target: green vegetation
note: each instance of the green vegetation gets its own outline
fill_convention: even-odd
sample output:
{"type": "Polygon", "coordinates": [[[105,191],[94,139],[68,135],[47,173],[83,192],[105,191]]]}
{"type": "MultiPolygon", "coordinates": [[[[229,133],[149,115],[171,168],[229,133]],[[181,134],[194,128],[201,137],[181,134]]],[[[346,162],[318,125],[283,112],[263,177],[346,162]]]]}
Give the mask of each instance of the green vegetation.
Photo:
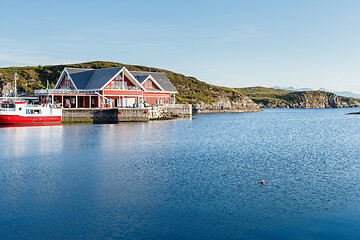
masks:
{"type": "Polygon", "coordinates": [[[129,65],[120,63],[99,61],[91,62],[75,64],[30,67],[4,68],[0,68],[0,90],[2,90],[7,83],[13,83],[13,75],[15,68],[19,76],[18,84],[19,88],[19,91],[30,92],[36,89],[42,89],[46,88],[46,83],[48,79],[51,87],[54,87],[64,67],[89,68],[97,69],[100,68],[107,68],[124,66],[131,71],[145,71],[164,72],[180,93],[176,95],[178,103],[210,103],[215,102],[220,98],[227,98],[231,101],[238,99],[242,99],[246,96],[234,89],[224,87],[214,86],[198,80],[196,78],[187,76],[162,69],[133,65],[129,65]]]}
{"type": "Polygon", "coordinates": [[[268,104],[268,103],[273,104],[278,104],[282,103],[289,104],[289,95],[290,97],[292,93],[296,92],[292,91],[277,89],[263,87],[257,86],[258,87],[238,88],[237,90],[245,94],[251,98],[255,103],[268,104]]]}

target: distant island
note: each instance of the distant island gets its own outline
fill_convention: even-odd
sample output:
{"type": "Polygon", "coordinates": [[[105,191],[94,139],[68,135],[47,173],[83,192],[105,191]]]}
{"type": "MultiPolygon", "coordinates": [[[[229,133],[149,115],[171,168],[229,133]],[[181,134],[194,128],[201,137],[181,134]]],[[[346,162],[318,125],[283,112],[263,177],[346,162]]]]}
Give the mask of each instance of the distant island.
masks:
{"type": "Polygon", "coordinates": [[[170,80],[175,86],[179,92],[176,97],[178,103],[188,103],[193,105],[194,112],[202,113],[213,112],[250,112],[261,111],[261,108],[337,108],[360,107],[360,99],[339,96],[333,93],[322,91],[295,91],[261,87],[233,88],[212,85],[207,83],[185,75],[162,69],[143,66],[131,65],[113,62],[97,61],[83,63],[58,65],[0,68],[0,93],[4,93],[13,87],[13,74],[16,68],[19,77],[18,84],[18,91],[28,93],[38,89],[45,89],[48,80],[52,89],[54,87],[64,67],[87,68],[97,69],[124,66],[131,71],[164,72],[170,80]]]}
{"type": "Polygon", "coordinates": [[[332,91],[324,88],[316,89],[307,88],[303,88],[285,87],[275,86],[271,88],[278,89],[286,90],[297,91],[316,91],[316,90],[333,93],[340,96],[346,97],[359,98],[360,100],[360,94],[355,93],[348,91],[332,91]]]}

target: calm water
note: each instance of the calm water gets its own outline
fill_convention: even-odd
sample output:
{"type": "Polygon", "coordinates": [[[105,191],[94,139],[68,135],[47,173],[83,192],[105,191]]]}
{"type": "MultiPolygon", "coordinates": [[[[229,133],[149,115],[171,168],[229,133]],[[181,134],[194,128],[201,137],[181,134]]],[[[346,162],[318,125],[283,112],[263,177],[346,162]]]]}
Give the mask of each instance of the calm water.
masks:
{"type": "Polygon", "coordinates": [[[146,123],[110,125],[71,125],[56,127],[16,128],[0,129],[1,150],[0,161],[0,239],[360,239],[360,115],[344,115],[358,109],[292,110],[269,110],[259,113],[216,114],[197,115],[191,120],[162,121],[146,123]],[[265,185],[258,184],[261,179],[266,181],[265,185]]]}

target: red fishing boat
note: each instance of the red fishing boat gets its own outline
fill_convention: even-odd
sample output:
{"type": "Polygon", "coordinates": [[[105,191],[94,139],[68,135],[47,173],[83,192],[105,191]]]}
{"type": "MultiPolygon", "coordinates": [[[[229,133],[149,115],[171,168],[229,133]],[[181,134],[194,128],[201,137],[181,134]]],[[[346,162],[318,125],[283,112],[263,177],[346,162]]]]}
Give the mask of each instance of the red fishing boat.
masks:
{"type": "Polygon", "coordinates": [[[41,125],[43,124],[48,125],[61,124],[62,113],[62,109],[51,105],[51,104],[34,105],[26,104],[25,102],[15,101],[3,101],[1,105],[0,116],[0,125],[41,125]]]}
{"type": "Polygon", "coordinates": [[[26,102],[22,101],[17,98],[16,83],[17,75],[16,72],[14,76],[15,80],[14,97],[11,98],[7,98],[1,102],[0,115],[0,126],[22,126],[45,125],[57,125],[61,124],[62,113],[62,109],[53,104],[47,103],[41,103],[37,105],[31,104],[27,104],[26,102]]]}

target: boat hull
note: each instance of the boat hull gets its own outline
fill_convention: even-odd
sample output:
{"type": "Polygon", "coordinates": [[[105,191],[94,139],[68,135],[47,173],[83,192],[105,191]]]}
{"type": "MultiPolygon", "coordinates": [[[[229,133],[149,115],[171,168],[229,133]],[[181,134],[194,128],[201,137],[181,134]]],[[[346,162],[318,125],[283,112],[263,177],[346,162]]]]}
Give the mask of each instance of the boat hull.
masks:
{"type": "Polygon", "coordinates": [[[61,124],[61,116],[33,116],[25,117],[17,115],[0,115],[0,125],[26,125],[30,126],[37,125],[57,125],[61,124]]]}

